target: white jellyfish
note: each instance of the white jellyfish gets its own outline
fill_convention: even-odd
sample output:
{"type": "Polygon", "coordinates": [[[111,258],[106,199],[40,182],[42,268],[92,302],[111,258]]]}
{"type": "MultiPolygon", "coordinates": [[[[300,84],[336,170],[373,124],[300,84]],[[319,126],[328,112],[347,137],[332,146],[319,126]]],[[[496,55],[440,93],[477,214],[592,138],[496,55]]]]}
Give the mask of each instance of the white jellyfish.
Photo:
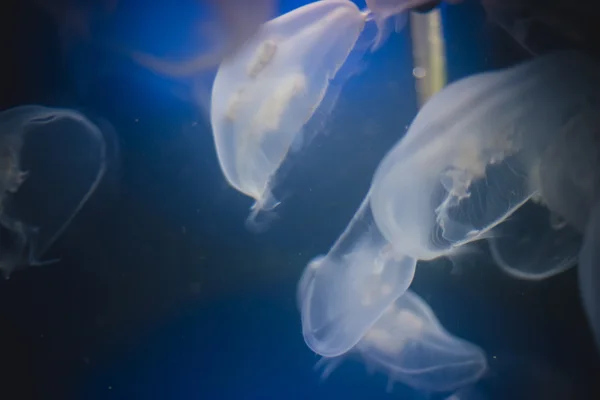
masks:
{"type": "MultiPolygon", "coordinates": [[[[355,45],[365,25],[365,15],[349,0],[323,0],[306,5],[265,23],[254,37],[231,58],[225,60],[220,66],[213,85],[211,104],[211,121],[216,148],[221,168],[230,185],[256,200],[249,222],[253,223],[259,212],[273,209],[279,203],[272,194],[273,181],[277,171],[291,149],[297,149],[310,140],[310,132],[302,132],[303,127],[323,102],[329,86],[355,45]]],[[[324,102],[335,101],[336,94],[329,93],[332,97],[324,102]]]]}
{"type": "Polygon", "coordinates": [[[326,255],[315,258],[305,269],[298,285],[298,299],[301,316],[303,335],[305,342],[314,352],[327,357],[334,357],[345,353],[354,346],[392,303],[407,290],[413,279],[417,259],[393,252],[393,248],[382,236],[373,220],[368,194],[360,208],[344,232],[326,255]]]}
{"type": "Polygon", "coordinates": [[[54,261],[40,261],[41,257],[62,233],[97,188],[106,170],[107,147],[103,134],[97,126],[77,111],[29,105],[12,108],[0,114],[0,271],[7,279],[15,269],[28,266],[43,265],[54,261]]]}
{"type": "Polygon", "coordinates": [[[581,52],[560,52],[536,59],[508,69],[476,75],[453,83],[431,98],[420,111],[405,136],[386,156],[376,171],[371,189],[371,201],[374,218],[384,237],[400,252],[422,260],[427,260],[452,253],[466,243],[486,237],[487,232],[502,222],[532,197],[539,197],[540,184],[537,173],[542,156],[550,144],[560,136],[573,116],[586,112],[588,99],[598,95],[597,85],[600,75],[597,62],[581,52]]]}
{"type": "Polygon", "coordinates": [[[413,291],[409,290],[391,305],[387,309],[350,352],[339,357],[322,359],[319,364],[324,367],[323,376],[327,377],[347,356],[358,355],[370,370],[377,370],[389,376],[389,390],[394,382],[400,382],[414,389],[430,393],[435,392],[449,392],[457,390],[479,380],[487,370],[487,363],[484,351],[477,346],[453,335],[444,329],[427,303],[413,291]]]}

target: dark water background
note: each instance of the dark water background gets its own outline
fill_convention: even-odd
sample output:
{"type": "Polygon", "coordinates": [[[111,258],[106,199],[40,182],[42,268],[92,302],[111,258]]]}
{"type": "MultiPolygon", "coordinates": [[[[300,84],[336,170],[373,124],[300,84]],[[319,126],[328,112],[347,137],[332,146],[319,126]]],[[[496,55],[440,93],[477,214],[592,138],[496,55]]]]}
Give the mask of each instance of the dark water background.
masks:
{"type": "MultiPolygon", "coordinates": [[[[323,134],[308,148],[285,182],[291,196],[281,207],[280,218],[265,235],[252,235],[243,226],[251,201],[228,187],[219,170],[207,118],[185,94],[186,84],[159,77],[133,65],[106,47],[90,44],[63,50],[55,23],[45,14],[17,0],[0,15],[1,63],[0,108],[32,103],[86,109],[114,125],[118,149],[105,183],[48,255],[61,257],[62,263],[17,273],[0,287],[0,399],[372,399],[418,399],[422,396],[398,385],[392,394],[385,393],[386,378],[382,375],[368,376],[360,363],[349,360],[324,383],[312,369],[318,358],[304,345],[295,300],[296,283],[308,260],[327,251],[360,204],[379,160],[403,133],[416,111],[409,32],[393,36],[382,50],[371,57],[365,70],[347,84],[323,134]]],[[[448,331],[482,346],[490,357],[490,375],[476,386],[482,399],[600,399],[600,362],[580,306],[574,269],[540,283],[513,280],[482,257],[464,263],[457,273],[446,260],[420,267],[412,288],[426,299],[448,331]]],[[[503,33],[487,22],[484,12],[475,3],[443,10],[449,80],[520,61],[526,54],[503,33]]],[[[194,22],[192,0],[178,3],[130,1],[95,36],[158,54],[185,52],[187,30],[194,22]]],[[[302,4],[299,0],[283,2],[286,10],[302,4]]]]}

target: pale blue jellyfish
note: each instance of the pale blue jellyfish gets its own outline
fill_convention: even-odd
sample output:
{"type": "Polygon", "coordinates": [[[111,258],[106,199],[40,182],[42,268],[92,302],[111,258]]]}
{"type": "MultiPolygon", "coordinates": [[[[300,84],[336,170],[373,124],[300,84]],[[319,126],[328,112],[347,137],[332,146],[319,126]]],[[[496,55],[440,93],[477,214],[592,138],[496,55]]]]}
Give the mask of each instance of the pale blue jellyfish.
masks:
{"type": "Polygon", "coordinates": [[[487,363],[484,351],[477,346],[453,335],[444,329],[427,303],[412,291],[408,290],[384,311],[381,316],[348,354],[334,358],[323,358],[320,363],[324,368],[323,374],[326,378],[346,356],[357,355],[363,360],[369,370],[376,370],[389,376],[390,387],[395,382],[400,382],[415,389],[426,392],[451,392],[475,382],[480,379],[487,370],[487,363]]]}
{"type": "Polygon", "coordinates": [[[40,261],[42,256],[67,227],[96,189],[106,171],[106,142],[100,129],[83,115],[73,110],[29,105],[9,109],[0,114],[0,271],[7,279],[16,268],[37,265],[46,265],[49,261],[40,261]]]}

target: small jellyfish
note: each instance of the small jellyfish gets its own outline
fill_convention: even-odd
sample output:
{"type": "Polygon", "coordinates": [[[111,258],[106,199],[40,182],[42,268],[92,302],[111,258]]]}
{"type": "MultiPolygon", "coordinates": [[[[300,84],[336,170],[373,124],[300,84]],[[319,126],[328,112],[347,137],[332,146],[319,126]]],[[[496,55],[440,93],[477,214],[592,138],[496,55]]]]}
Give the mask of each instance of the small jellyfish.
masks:
{"type": "MultiPolygon", "coordinates": [[[[377,321],[365,334],[348,355],[357,354],[365,363],[370,370],[377,370],[389,376],[388,390],[391,390],[394,382],[400,382],[414,389],[430,393],[437,392],[452,392],[478,381],[487,372],[487,363],[484,351],[475,345],[451,334],[444,329],[427,303],[412,291],[408,290],[392,304],[385,311],[377,321]]],[[[324,367],[323,376],[327,377],[342,361],[346,355],[334,358],[323,358],[319,363],[324,367]]]]}
{"type": "Polygon", "coordinates": [[[374,219],[382,234],[400,252],[421,260],[427,260],[449,254],[468,242],[484,238],[488,231],[503,221],[534,196],[539,196],[540,184],[536,174],[542,156],[551,143],[565,130],[568,121],[589,109],[588,99],[599,96],[600,70],[596,60],[580,52],[556,52],[507,69],[475,75],[451,84],[431,98],[420,111],[406,134],[381,162],[373,179],[371,200],[374,219]]]}
{"type": "Polygon", "coordinates": [[[28,266],[45,265],[54,261],[40,261],[42,256],[67,227],[96,189],[106,171],[106,141],[100,129],[83,115],[74,110],[28,105],[14,108],[0,112],[0,271],[7,279],[15,269],[28,266]]]}
{"type": "Polygon", "coordinates": [[[510,217],[492,230],[488,239],[489,248],[494,262],[505,272],[512,277],[529,280],[541,280],[558,274],[575,266],[577,262],[577,256],[582,244],[582,235],[578,232],[561,217],[552,212],[545,206],[530,199],[510,217]]]}
{"type": "Polygon", "coordinates": [[[345,353],[355,345],[393,302],[406,291],[413,279],[417,259],[396,253],[391,245],[383,237],[374,223],[367,194],[359,210],[345,231],[336,242],[327,255],[314,258],[305,269],[298,285],[298,299],[301,316],[303,334],[306,344],[315,352],[326,357],[334,357],[345,353]]]}

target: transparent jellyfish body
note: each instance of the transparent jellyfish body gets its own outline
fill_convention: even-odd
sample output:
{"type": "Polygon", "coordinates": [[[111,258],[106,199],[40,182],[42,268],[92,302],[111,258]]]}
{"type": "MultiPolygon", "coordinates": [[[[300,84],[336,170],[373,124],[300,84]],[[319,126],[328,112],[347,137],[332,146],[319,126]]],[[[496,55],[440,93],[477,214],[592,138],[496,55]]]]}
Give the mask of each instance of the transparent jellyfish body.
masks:
{"type": "Polygon", "coordinates": [[[230,186],[256,200],[248,221],[250,227],[261,229],[258,222],[262,211],[270,211],[280,203],[273,194],[273,187],[280,183],[279,168],[290,152],[300,150],[318,133],[304,128],[315,113],[327,115],[332,108],[343,84],[354,71],[355,61],[359,60],[370,45],[374,49],[379,47],[387,35],[383,30],[386,21],[405,10],[413,3],[407,2],[396,2],[397,7],[373,1],[374,10],[360,10],[349,0],[323,0],[308,4],[267,22],[234,56],[227,59],[220,65],[213,86],[211,104],[211,120],[217,153],[222,170],[230,186]],[[376,21],[380,30],[376,39],[369,38],[357,45],[365,26],[368,21],[376,21]]]}
{"type": "Polygon", "coordinates": [[[7,279],[16,268],[45,265],[57,260],[42,261],[41,257],[64,231],[98,186],[106,169],[106,144],[102,132],[83,115],[74,110],[28,105],[5,110],[0,115],[0,270],[7,279]]]}
{"type": "Polygon", "coordinates": [[[310,132],[302,132],[303,128],[324,100],[330,81],[334,79],[355,45],[365,25],[365,17],[354,4],[346,0],[328,0],[312,3],[289,12],[264,24],[257,34],[232,58],[225,60],[220,66],[213,85],[211,105],[211,120],[216,148],[221,168],[230,185],[256,200],[248,222],[253,223],[259,212],[273,209],[278,203],[271,193],[276,172],[291,149],[298,149],[311,139],[310,132]]]}
{"type": "Polygon", "coordinates": [[[377,370],[389,376],[390,386],[395,382],[400,382],[415,389],[429,393],[454,391],[473,383],[481,378],[487,370],[487,363],[484,351],[475,345],[451,334],[444,329],[427,303],[413,291],[408,290],[387,308],[377,321],[351,351],[346,355],[334,358],[323,358],[319,364],[324,367],[323,374],[326,378],[343,360],[347,356],[354,354],[359,356],[370,370],[377,370]]]}
{"type": "Polygon", "coordinates": [[[344,232],[333,246],[327,255],[315,258],[305,269],[298,285],[298,299],[301,315],[303,334],[306,343],[314,352],[327,357],[339,356],[353,347],[386,310],[392,302],[406,291],[413,279],[417,259],[394,253],[392,246],[385,240],[374,223],[367,194],[360,208],[344,232]]]}
{"type": "Polygon", "coordinates": [[[577,262],[577,256],[582,244],[582,235],[560,216],[552,212],[544,205],[530,200],[517,210],[508,218],[492,230],[488,242],[491,255],[496,265],[509,275],[518,279],[533,280],[541,280],[554,276],[575,266],[577,262]]]}
{"type": "MultiPolygon", "coordinates": [[[[329,358],[343,354],[355,345],[395,299],[410,286],[417,260],[429,260],[457,253],[467,242],[486,238],[487,233],[505,220],[530,199],[544,193],[539,172],[544,155],[567,129],[569,121],[589,108],[588,97],[597,95],[590,79],[600,79],[596,61],[580,53],[563,52],[543,57],[509,69],[474,76],[452,84],[429,100],[417,116],[406,134],[381,162],[374,176],[370,190],[357,213],[328,254],[310,264],[300,281],[299,294],[304,340],[313,351],[329,358]]],[[[580,239],[568,236],[564,249],[573,252],[580,239]]],[[[548,222],[548,230],[557,228],[548,222]]]]}
{"type": "Polygon", "coordinates": [[[542,156],[550,144],[560,136],[571,119],[588,108],[587,99],[598,94],[590,80],[600,80],[596,61],[580,52],[558,52],[503,70],[485,73],[466,78],[450,85],[430,99],[420,111],[405,136],[385,157],[376,171],[371,189],[371,201],[374,218],[384,237],[400,252],[421,260],[428,260],[457,251],[463,244],[486,237],[489,231],[503,221],[534,196],[539,197],[540,183],[536,176],[542,156]]]}

